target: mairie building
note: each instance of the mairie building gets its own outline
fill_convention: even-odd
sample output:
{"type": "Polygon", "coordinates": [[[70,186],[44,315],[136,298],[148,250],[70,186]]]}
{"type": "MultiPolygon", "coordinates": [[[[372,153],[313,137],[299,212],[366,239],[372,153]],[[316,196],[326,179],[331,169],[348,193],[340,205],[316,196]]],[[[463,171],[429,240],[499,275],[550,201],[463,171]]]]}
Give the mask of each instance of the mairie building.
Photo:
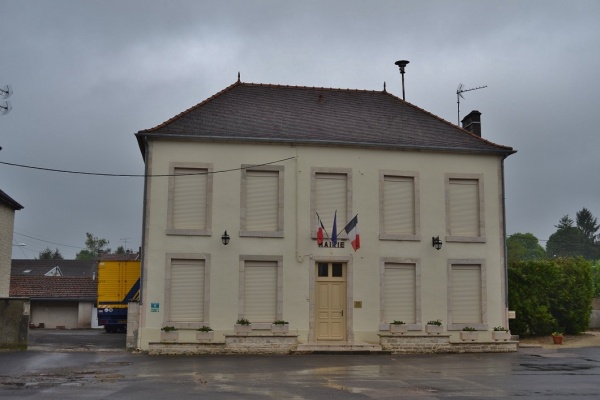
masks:
{"type": "Polygon", "coordinates": [[[136,317],[135,347],[159,353],[296,352],[325,350],[415,352],[448,351],[514,351],[516,342],[495,339],[493,327],[508,327],[505,243],[504,160],[516,151],[481,138],[481,114],[473,110],[458,127],[388,92],[246,83],[239,81],[154,128],[139,131],[136,135],[145,165],[141,295],[136,317]],[[199,335],[202,326],[212,329],[208,337],[199,335]],[[464,327],[476,333],[463,339],[464,327]]]}

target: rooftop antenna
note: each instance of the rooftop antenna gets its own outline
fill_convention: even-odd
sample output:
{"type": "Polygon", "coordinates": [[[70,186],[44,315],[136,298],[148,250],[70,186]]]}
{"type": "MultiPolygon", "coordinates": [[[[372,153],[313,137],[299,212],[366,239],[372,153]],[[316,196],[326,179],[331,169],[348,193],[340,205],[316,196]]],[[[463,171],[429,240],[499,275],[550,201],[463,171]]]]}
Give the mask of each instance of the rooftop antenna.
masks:
{"type": "Polygon", "coordinates": [[[463,89],[464,87],[462,83],[459,83],[459,85],[456,92],[457,96],[457,115],[458,119],[457,123],[460,127],[460,98],[464,98],[462,95],[462,93],[476,90],[480,89],[487,88],[487,85],[482,86],[469,89],[463,89]]]}
{"type": "MultiPolygon", "coordinates": [[[[0,99],[4,100],[9,98],[12,94],[13,93],[12,88],[10,85],[5,85],[1,87],[0,88],[0,99]]],[[[0,115],[4,115],[11,111],[12,107],[9,101],[4,101],[0,103],[0,115]]]]}
{"type": "Polygon", "coordinates": [[[403,100],[405,100],[405,87],[404,78],[405,68],[409,62],[410,61],[404,60],[400,60],[394,63],[399,67],[400,73],[402,77],[402,90],[403,100]]]}
{"type": "Polygon", "coordinates": [[[0,115],[5,115],[11,111],[12,107],[9,101],[5,101],[0,103],[0,115]]]}

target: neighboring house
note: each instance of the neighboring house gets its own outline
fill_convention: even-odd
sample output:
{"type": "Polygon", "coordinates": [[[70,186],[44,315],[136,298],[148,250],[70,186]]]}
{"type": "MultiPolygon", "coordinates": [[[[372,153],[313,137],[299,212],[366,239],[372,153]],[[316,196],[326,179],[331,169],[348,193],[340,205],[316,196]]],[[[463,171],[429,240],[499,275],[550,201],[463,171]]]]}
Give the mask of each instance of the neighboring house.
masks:
{"type": "Polygon", "coordinates": [[[460,330],[468,326],[481,330],[479,341],[490,341],[493,326],[508,326],[504,241],[504,159],[515,151],[481,138],[480,113],[472,112],[460,128],[386,92],[242,83],[238,82],[158,126],[136,133],[148,175],[144,200],[142,286],[138,348],[144,349],[161,340],[161,327],[168,325],[178,328],[179,342],[195,342],[194,330],[207,324],[215,330],[217,341],[232,333],[237,318],[248,318],[256,329],[266,329],[276,319],[287,320],[299,343],[378,343],[394,319],[407,322],[410,335],[425,335],[426,321],[441,319],[449,339],[457,342],[460,330]],[[355,253],[343,229],[358,214],[361,247],[355,253]],[[323,243],[318,245],[317,212],[326,231],[323,243]],[[340,235],[337,245],[331,239],[334,222],[340,235]],[[433,248],[433,239],[439,237],[442,249],[433,248]]]}
{"type": "Polygon", "coordinates": [[[31,297],[31,323],[38,327],[41,322],[45,328],[54,328],[58,326],[64,326],[68,329],[97,327],[97,312],[95,305],[97,298],[97,276],[98,260],[26,259],[12,259],[11,295],[18,293],[20,297],[31,297]],[[81,283],[81,291],[73,292],[70,288],[81,283]]]}
{"type": "Polygon", "coordinates": [[[87,277],[91,279],[95,279],[97,275],[98,264],[98,260],[73,260],[51,259],[13,259],[11,268],[13,276],[17,275],[30,276],[34,275],[57,276],[72,276],[87,277]]]}
{"type": "Polygon", "coordinates": [[[92,326],[93,309],[97,295],[97,282],[89,277],[75,276],[49,276],[41,275],[23,276],[16,275],[11,277],[10,297],[25,297],[30,299],[31,308],[30,323],[36,327],[53,328],[62,327],[66,329],[88,328],[92,326]]]}
{"type": "Polygon", "coordinates": [[[0,298],[9,296],[12,250],[15,211],[23,209],[23,207],[0,189],[0,298]]]}

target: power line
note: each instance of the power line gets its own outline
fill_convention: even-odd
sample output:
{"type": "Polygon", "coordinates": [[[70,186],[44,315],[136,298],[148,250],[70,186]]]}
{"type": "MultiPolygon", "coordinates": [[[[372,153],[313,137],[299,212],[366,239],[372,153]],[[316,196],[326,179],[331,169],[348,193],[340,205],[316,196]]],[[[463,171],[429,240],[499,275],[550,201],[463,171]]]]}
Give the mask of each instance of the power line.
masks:
{"type": "Polygon", "coordinates": [[[12,163],[0,161],[0,164],[23,168],[52,172],[72,174],[112,177],[139,177],[143,178],[150,177],[148,178],[157,177],[167,177],[189,175],[202,175],[222,173],[248,169],[256,167],[264,166],[294,159],[296,157],[289,157],[284,159],[269,162],[261,164],[257,164],[244,167],[235,168],[223,170],[199,173],[181,174],[158,174],[154,175],[136,174],[118,174],[102,173],[66,170],[48,168],[12,163]]]}
{"type": "Polygon", "coordinates": [[[15,230],[14,233],[15,234],[26,237],[31,239],[36,240],[43,242],[61,246],[74,248],[79,249],[85,249],[85,248],[78,246],[76,246],[68,245],[56,242],[49,241],[31,236],[16,232],[15,230]]]}

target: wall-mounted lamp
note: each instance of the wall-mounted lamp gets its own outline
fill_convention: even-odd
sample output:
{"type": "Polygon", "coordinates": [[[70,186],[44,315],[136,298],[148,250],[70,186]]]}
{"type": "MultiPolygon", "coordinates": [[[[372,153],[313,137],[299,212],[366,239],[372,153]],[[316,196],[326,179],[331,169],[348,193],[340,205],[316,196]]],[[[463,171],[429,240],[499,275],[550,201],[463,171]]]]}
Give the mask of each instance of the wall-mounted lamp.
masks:
{"type": "Polygon", "coordinates": [[[435,236],[437,237],[432,237],[432,245],[436,250],[440,250],[442,247],[442,245],[443,243],[439,237],[440,236],[435,236]]]}
{"type": "Polygon", "coordinates": [[[229,241],[230,241],[230,237],[227,232],[228,231],[225,231],[221,238],[224,245],[228,245],[229,241]]]}

